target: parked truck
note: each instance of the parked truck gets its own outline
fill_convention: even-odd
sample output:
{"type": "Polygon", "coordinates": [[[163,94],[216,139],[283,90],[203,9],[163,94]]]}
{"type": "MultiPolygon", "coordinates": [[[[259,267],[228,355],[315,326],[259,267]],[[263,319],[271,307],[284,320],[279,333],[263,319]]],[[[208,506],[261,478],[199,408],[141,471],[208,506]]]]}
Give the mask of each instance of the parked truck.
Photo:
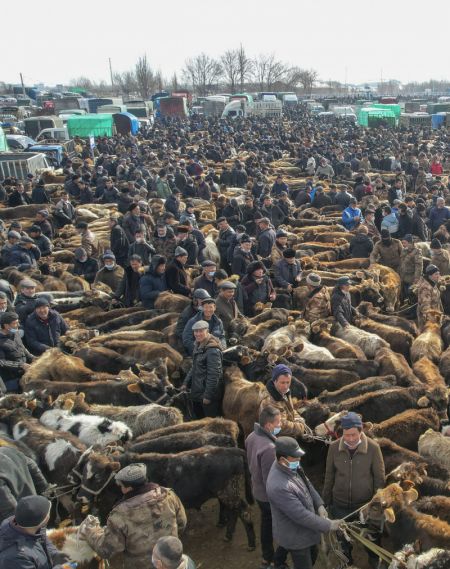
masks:
{"type": "Polygon", "coordinates": [[[205,100],[201,106],[203,111],[204,116],[209,117],[221,117],[226,105],[229,101],[229,97],[223,96],[208,96],[205,100]]]}
{"type": "Polygon", "coordinates": [[[43,130],[49,128],[60,128],[64,127],[62,119],[56,116],[50,116],[42,116],[32,117],[24,119],[25,133],[29,137],[36,139],[39,133],[43,130]]]}
{"type": "Polygon", "coordinates": [[[45,155],[41,153],[25,152],[15,153],[5,152],[0,154],[0,181],[12,176],[17,178],[19,180],[26,180],[28,174],[36,175],[39,170],[50,167],[45,155]]]}
{"type": "Polygon", "coordinates": [[[188,117],[187,103],[186,98],[182,97],[164,97],[159,99],[159,113],[161,117],[188,117]]]}
{"type": "Polygon", "coordinates": [[[259,101],[247,103],[244,99],[241,100],[232,100],[224,108],[221,118],[232,118],[252,116],[267,117],[281,117],[282,113],[282,102],[278,100],[274,101],[259,101]]]}

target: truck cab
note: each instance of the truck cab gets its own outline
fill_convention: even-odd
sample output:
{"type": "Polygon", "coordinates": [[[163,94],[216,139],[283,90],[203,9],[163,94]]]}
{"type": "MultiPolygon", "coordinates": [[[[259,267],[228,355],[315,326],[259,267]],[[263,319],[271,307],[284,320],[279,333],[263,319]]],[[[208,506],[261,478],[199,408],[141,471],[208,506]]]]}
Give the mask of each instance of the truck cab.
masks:
{"type": "Polygon", "coordinates": [[[50,140],[58,141],[62,141],[69,140],[68,132],[66,126],[61,128],[48,128],[41,130],[37,137],[37,141],[50,140]]]}

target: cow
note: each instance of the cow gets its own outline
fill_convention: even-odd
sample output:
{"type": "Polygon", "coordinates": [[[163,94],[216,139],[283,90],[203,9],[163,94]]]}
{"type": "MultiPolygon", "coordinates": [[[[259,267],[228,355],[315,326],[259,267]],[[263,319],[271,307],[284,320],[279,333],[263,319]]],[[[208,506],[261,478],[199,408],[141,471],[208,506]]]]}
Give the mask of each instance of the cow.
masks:
{"type": "MultiPolygon", "coordinates": [[[[255,325],[249,325],[245,332],[243,327],[240,331],[237,325],[232,326],[234,331],[232,335],[230,331],[230,337],[234,339],[234,342],[239,341],[248,348],[256,350],[261,350],[266,338],[274,331],[280,328],[280,322],[276,319],[271,319],[255,325]],[[239,340],[241,333],[243,339],[239,340]]],[[[244,322],[242,326],[245,326],[244,322]]]]}
{"type": "MultiPolygon", "coordinates": [[[[97,326],[113,320],[120,317],[125,316],[129,317],[133,314],[137,312],[143,312],[142,306],[137,306],[133,307],[123,308],[118,308],[107,311],[96,312],[95,314],[87,315],[84,322],[86,326],[95,328],[97,326]]],[[[148,310],[144,312],[147,314],[146,318],[160,314],[162,311],[148,310]]]]}
{"type": "Polygon", "coordinates": [[[428,310],[425,315],[426,321],[420,334],[414,341],[411,348],[411,359],[413,363],[422,357],[426,356],[434,362],[438,364],[441,355],[443,351],[443,341],[441,335],[442,313],[435,310],[428,310]]]}
{"type": "Polygon", "coordinates": [[[402,463],[389,473],[386,478],[386,484],[396,482],[406,489],[409,482],[413,483],[418,491],[420,496],[446,496],[450,497],[450,482],[436,478],[429,477],[427,473],[427,465],[423,463],[408,462],[402,463]],[[405,481],[408,484],[404,485],[405,481]]]}
{"type": "Polygon", "coordinates": [[[98,415],[123,422],[131,429],[134,438],[150,431],[154,431],[161,428],[180,424],[184,420],[180,410],[174,407],[168,407],[152,403],[144,405],[133,405],[126,407],[114,405],[101,405],[95,404],[89,405],[85,400],[85,393],[68,392],[64,394],[59,395],[53,403],[53,408],[58,409],[69,409],[75,414],[80,413],[98,415]]]}
{"type": "Polygon", "coordinates": [[[420,436],[418,446],[419,453],[422,457],[438,461],[440,461],[441,465],[450,472],[450,438],[438,432],[433,431],[432,429],[428,429],[425,433],[420,436]]]}
{"type": "Polygon", "coordinates": [[[357,309],[359,313],[377,322],[399,328],[410,334],[415,338],[418,334],[418,330],[415,323],[402,317],[391,314],[387,315],[381,313],[379,307],[374,307],[371,303],[363,301],[358,305],[357,309]]]}
{"type": "Polygon", "coordinates": [[[90,324],[98,329],[102,333],[108,333],[126,326],[127,327],[133,325],[142,323],[142,322],[161,314],[161,310],[156,314],[151,310],[145,310],[141,307],[139,311],[130,312],[130,313],[125,312],[125,313],[112,319],[109,319],[102,323],[97,323],[99,319],[96,319],[94,324],[90,324]]]}
{"type": "Polygon", "coordinates": [[[397,385],[397,378],[393,375],[388,375],[384,376],[378,376],[373,378],[369,378],[357,381],[334,391],[324,390],[318,397],[319,401],[328,405],[333,409],[339,402],[371,392],[374,392],[388,389],[397,385]]]}
{"type": "Polygon", "coordinates": [[[109,374],[117,374],[122,370],[132,368],[135,373],[138,372],[135,366],[137,362],[136,360],[119,354],[113,350],[108,349],[102,346],[85,346],[77,350],[73,353],[74,357],[80,358],[89,369],[96,372],[101,372],[107,369],[109,374]]]}
{"type": "MultiPolygon", "coordinates": [[[[153,482],[173,489],[186,508],[199,508],[209,499],[218,498],[228,514],[227,518],[226,539],[230,541],[233,535],[238,515],[243,523],[246,531],[249,550],[255,550],[255,535],[248,504],[253,502],[247,465],[245,451],[237,448],[230,448],[208,446],[201,448],[174,454],[145,453],[139,454],[131,452],[108,454],[92,451],[78,467],[82,474],[81,485],[76,498],[82,503],[89,504],[101,489],[101,498],[98,502],[100,509],[109,502],[107,495],[118,497],[117,488],[111,482],[115,472],[128,465],[137,462],[145,464],[153,482]],[[245,488],[246,502],[241,496],[241,491],[245,488]]],[[[103,514],[110,513],[107,509],[103,514]]]]}
{"type": "Polygon", "coordinates": [[[128,426],[124,423],[99,416],[82,414],[72,415],[69,410],[63,409],[51,409],[44,412],[39,419],[43,425],[54,430],[68,432],[78,437],[81,442],[88,446],[96,445],[105,446],[109,443],[119,441],[124,443],[132,439],[132,433],[128,426]]]}
{"type": "Polygon", "coordinates": [[[312,362],[306,359],[302,359],[301,356],[296,356],[295,360],[298,366],[309,369],[313,368],[317,370],[341,370],[354,374],[355,380],[371,377],[378,375],[389,375],[389,373],[381,373],[379,364],[375,361],[362,361],[355,359],[340,359],[317,361],[312,362]]]}
{"type": "Polygon", "coordinates": [[[311,369],[296,365],[287,360],[280,360],[280,363],[285,363],[291,367],[295,378],[301,378],[302,383],[306,386],[310,397],[316,397],[322,393],[325,389],[335,390],[359,380],[359,376],[355,372],[336,369],[311,369]]]}
{"type": "Polygon", "coordinates": [[[86,367],[82,359],[63,353],[57,348],[51,348],[43,353],[40,357],[34,360],[21,379],[22,388],[26,390],[30,381],[44,380],[61,381],[88,382],[92,380],[94,375],[93,371],[86,367]]]}
{"type": "Polygon", "coordinates": [[[171,454],[208,446],[232,447],[236,447],[236,441],[230,435],[213,433],[206,430],[200,430],[195,432],[195,437],[190,431],[170,434],[165,436],[163,435],[157,438],[147,439],[137,442],[133,441],[126,446],[126,451],[136,453],[154,453],[171,454]]]}
{"type": "Polygon", "coordinates": [[[168,291],[160,293],[156,299],[154,305],[155,309],[163,310],[165,312],[171,311],[180,313],[189,305],[191,301],[188,297],[168,291]]]}
{"type": "Polygon", "coordinates": [[[404,355],[408,357],[414,338],[410,333],[386,324],[374,321],[369,318],[357,317],[355,321],[356,326],[361,329],[374,334],[385,340],[393,351],[404,355]]]}
{"type": "Polygon", "coordinates": [[[369,358],[374,358],[377,352],[384,347],[389,347],[388,343],[377,335],[375,334],[364,331],[352,325],[345,327],[335,324],[332,330],[333,335],[361,348],[366,356],[369,358]]]}
{"type": "Polygon", "coordinates": [[[388,569],[447,569],[450,565],[450,551],[438,548],[434,548],[422,553],[417,553],[411,545],[406,545],[403,550],[395,553],[395,558],[390,564],[388,569]]]}
{"type": "Polygon", "coordinates": [[[299,320],[294,323],[278,329],[273,332],[267,337],[261,350],[263,354],[287,355],[287,357],[294,351],[302,352],[302,357],[311,360],[330,360],[334,358],[330,351],[325,348],[316,346],[310,342],[308,338],[310,331],[310,324],[304,320],[299,320]]]}
{"type": "Polygon", "coordinates": [[[408,490],[403,490],[399,485],[394,483],[383,489],[379,489],[369,503],[361,511],[361,522],[381,527],[385,521],[394,548],[399,549],[407,543],[419,541],[423,551],[434,547],[450,548],[450,525],[431,516],[417,512],[411,505],[418,497],[417,491],[412,487],[408,490]]]}
{"type": "Polygon", "coordinates": [[[450,524],[450,497],[440,496],[435,496],[431,497],[425,497],[421,498],[416,502],[415,506],[418,511],[438,518],[450,524]]]}
{"type": "Polygon", "coordinates": [[[338,338],[332,336],[330,332],[332,325],[324,320],[319,320],[312,323],[311,328],[311,341],[316,344],[329,350],[332,355],[336,358],[353,358],[361,360],[365,360],[367,359],[362,349],[338,338]]]}
{"type": "Polygon", "coordinates": [[[442,375],[443,376],[446,383],[450,383],[450,347],[443,352],[443,353],[440,358],[439,363],[439,370],[442,375]]]}
{"type": "Polygon", "coordinates": [[[381,293],[384,299],[386,312],[390,313],[395,311],[400,303],[401,279],[396,271],[384,265],[375,264],[370,267],[371,272],[375,274],[379,281],[381,286],[381,293]]]}
{"type": "Polygon", "coordinates": [[[379,374],[395,375],[399,386],[407,387],[414,386],[421,386],[422,382],[415,376],[409,365],[403,355],[394,352],[389,348],[382,348],[377,353],[374,359],[379,365],[379,374]]]}
{"type": "Polygon", "coordinates": [[[438,367],[427,357],[422,357],[416,361],[413,365],[413,371],[416,377],[430,388],[437,386],[446,387],[445,381],[440,372],[438,367]]]}
{"type": "Polygon", "coordinates": [[[79,528],[71,526],[57,529],[47,529],[46,534],[52,544],[73,563],[77,563],[77,569],[99,569],[99,564],[97,555],[84,538],[79,533],[79,528]]]}
{"type": "Polygon", "coordinates": [[[424,387],[393,388],[378,392],[369,393],[343,401],[338,405],[338,409],[345,409],[359,413],[363,416],[366,421],[376,422],[380,422],[409,409],[413,409],[431,407],[435,408],[440,418],[447,419],[447,415],[448,395],[447,390],[438,386],[432,389],[424,387]]]}
{"type": "Polygon", "coordinates": [[[420,436],[430,428],[436,430],[440,429],[440,421],[437,412],[432,408],[426,409],[411,409],[403,412],[377,424],[372,425],[370,429],[370,434],[376,437],[388,438],[404,448],[418,452],[418,440],[420,436]]]}

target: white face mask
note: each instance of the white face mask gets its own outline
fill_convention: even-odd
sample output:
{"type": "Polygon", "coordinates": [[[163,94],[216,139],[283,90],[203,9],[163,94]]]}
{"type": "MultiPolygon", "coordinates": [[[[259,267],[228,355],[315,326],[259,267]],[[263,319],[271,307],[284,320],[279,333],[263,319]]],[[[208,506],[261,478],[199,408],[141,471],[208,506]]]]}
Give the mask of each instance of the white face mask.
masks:
{"type": "Polygon", "coordinates": [[[108,270],[113,270],[115,267],[115,263],[112,264],[106,265],[105,264],[105,268],[108,270]]]}

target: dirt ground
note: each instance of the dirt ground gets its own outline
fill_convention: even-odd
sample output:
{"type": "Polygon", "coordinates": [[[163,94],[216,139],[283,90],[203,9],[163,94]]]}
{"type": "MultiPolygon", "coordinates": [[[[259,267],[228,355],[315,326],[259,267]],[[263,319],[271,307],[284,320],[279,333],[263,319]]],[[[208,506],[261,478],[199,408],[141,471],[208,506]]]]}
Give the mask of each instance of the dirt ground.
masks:
{"type": "MultiPolygon", "coordinates": [[[[257,538],[257,546],[255,551],[247,552],[247,540],[242,523],[238,520],[235,534],[232,543],[224,542],[225,529],[216,527],[218,516],[218,504],[217,500],[211,500],[202,507],[201,511],[188,510],[188,527],[182,539],[186,553],[190,555],[196,563],[199,569],[259,569],[261,558],[259,542],[259,510],[256,505],[252,506],[252,512],[257,538]]],[[[361,569],[369,569],[365,552],[358,546],[354,547],[354,568],[361,569]]],[[[315,486],[320,491],[322,484],[322,478],[323,474],[315,469],[307,469],[307,473],[315,486]]],[[[326,560],[321,552],[314,569],[334,569],[326,560]]],[[[289,563],[292,568],[292,563],[289,559],[289,563]]]]}

